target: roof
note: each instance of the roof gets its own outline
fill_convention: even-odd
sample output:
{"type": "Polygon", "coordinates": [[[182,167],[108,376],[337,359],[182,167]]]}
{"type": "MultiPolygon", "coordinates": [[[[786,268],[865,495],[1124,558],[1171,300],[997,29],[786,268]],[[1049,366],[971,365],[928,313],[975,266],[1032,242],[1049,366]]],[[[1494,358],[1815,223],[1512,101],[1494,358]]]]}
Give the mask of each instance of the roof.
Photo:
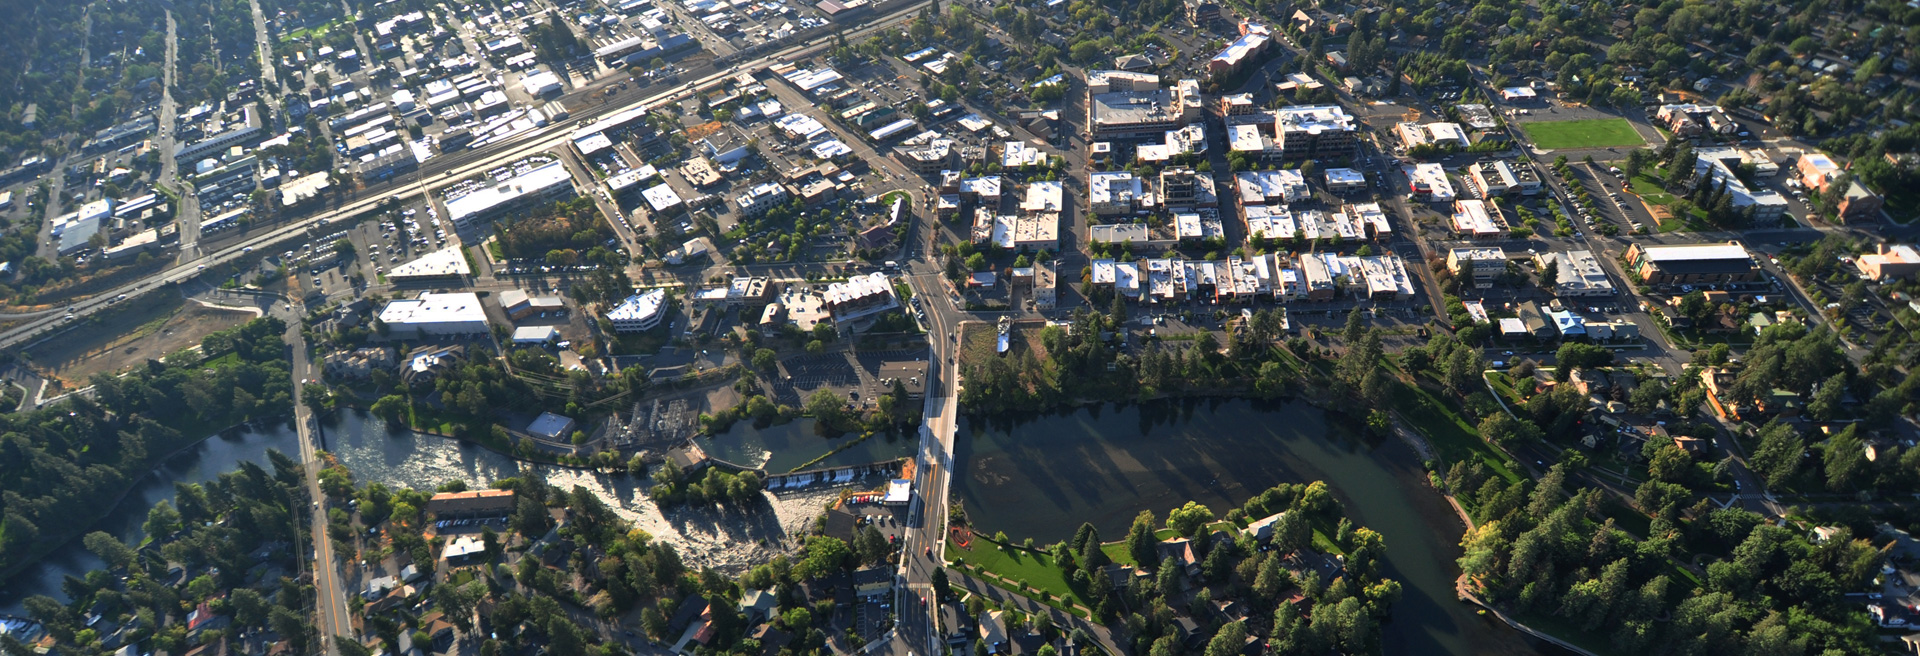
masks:
{"type": "Polygon", "coordinates": [[[515,329],[512,334],[511,341],[516,344],[527,343],[537,343],[550,341],[558,336],[558,330],[551,326],[523,326],[515,329]]]}
{"type": "Polygon", "coordinates": [[[1643,260],[1660,263],[1725,260],[1743,260],[1750,263],[1752,259],[1744,247],[1736,243],[1716,243],[1710,244],[1640,245],[1643,260]]]}
{"type": "Polygon", "coordinates": [[[573,419],[565,416],[549,412],[544,412],[527,426],[527,432],[553,439],[559,439],[563,434],[572,429],[575,423],[573,419]]]}
{"type": "Polygon", "coordinates": [[[654,212],[664,211],[678,206],[683,202],[680,196],[665,182],[642,191],[642,196],[654,212]]]}
{"type": "Polygon", "coordinates": [[[471,268],[460,246],[452,246],[423,256],[395,267],[386,276],[389,281],[394,281],[418,278],[455,277],[471,275],[471,268]]]}
{"type": "Polygon", "coordinates": [[[476,294],[471,292],[456,292],[452,293],[423,293],[416,299],[390,301],[378,316],[381,321],[390,325],[398,325],[432,323],[450,323],[487,322],[486,314],[476,294]]]}
{"type": "Polygon", "coordinates": [[[571,184],[570,175],[563,163],[556,160],[522,174],[447,201],[446,205],[450,219],[464,224],[463,218],[484,214],[498,207],[512,202],[529,193],[541,193],[558,185],[571,184]]]}
{"type": "Polygon", "coordinates": [[[606,314],[607,318],[614,321],[631,320],[644,320],[656,315],[661,311],[665,303],[665,289],[654,289],[628,297],[606,314]]]}

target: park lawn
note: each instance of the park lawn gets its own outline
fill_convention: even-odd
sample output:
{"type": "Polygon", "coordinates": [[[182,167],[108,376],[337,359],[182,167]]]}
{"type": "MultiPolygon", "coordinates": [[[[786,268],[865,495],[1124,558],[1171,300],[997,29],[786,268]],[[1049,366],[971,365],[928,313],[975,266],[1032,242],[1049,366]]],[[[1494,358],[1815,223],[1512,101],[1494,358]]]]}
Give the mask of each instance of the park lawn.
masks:
{"type": "Polygon", "coordinates": [[[1521,124],[1523,129],[1539,148],[1550,150],[1644,145],[1645,141],[1625,118],[1530,122],[1521,124]]]}
{"type": "Polygon", "coordinates": [[[1445,471],[1454,462],[1477,459],[1483,462],[1491,470],[1511,482],[1519,482],[1523,477],[1514,470],[1514,463],[1502,452],[1488,444],[1479,435],[1476,428],[1464,420],[1445,403],[1417,384],[1401,384],[1402,392],[1393,395],[1393,408],[1426,435],[1445,462],[1438,463],[1438,470],[1445,471]]]}
{"type": "MultiPolygon", "coordinates": [[[[946,551],[949,561],[966,564],[985,572],[995,574],[1016,587],[1022,583],[1037,591],[1048,593],[1054,605],[1063,599],[1070,605],[1087,605],[1086,601],[1068,585],[1068,581],[1049,555],[1015,546],[1008,546],[1004,548],[981,535],[975,534],[973,543],[977,548],[966,549],[949,540],[946,551]]],[[[1037,594],[1022,593],[1037,599],[1037,594]]]]}

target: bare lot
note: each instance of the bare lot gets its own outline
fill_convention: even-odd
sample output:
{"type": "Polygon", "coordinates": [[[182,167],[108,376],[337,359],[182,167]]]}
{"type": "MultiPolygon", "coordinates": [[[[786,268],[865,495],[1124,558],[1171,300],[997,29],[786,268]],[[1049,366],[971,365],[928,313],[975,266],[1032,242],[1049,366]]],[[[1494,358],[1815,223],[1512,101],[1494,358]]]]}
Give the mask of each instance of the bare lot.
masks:
{"type": "Polygon", "coordinates": [[[162,292],[131,299],[104,320],[85,322],[70,332],[44,343],[30,351],[31,358],[45,374],[69,384],[81,384],[95,373],[115,373],[150,359],[157,359],[181,349],[197,345],[208,334],[241,324],[257,316],[254,312],[210,307],[174,294],[162,292]]]}

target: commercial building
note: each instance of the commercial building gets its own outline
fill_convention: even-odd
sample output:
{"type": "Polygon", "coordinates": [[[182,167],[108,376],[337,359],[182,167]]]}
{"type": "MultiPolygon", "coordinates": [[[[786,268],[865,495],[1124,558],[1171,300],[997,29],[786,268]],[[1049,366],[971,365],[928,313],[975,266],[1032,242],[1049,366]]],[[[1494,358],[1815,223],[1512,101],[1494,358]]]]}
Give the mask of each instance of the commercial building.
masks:
{"type": "Polygon", "coordinates": [[[51,224],[51,234],[57,238],[57,252],[63,255],[72,253],[89,246],[94,235],[99,234],[112,216],[113,202],[107,198],[83,204],[79,210],[54,219],[51,224]]]}
{"type": "Polygon", "coordinates": [[[1088,94],[1101,94],[1117,92],[1140,92],[1155,91],[1159,89],[1159,78],[1157,74],[1115,70],[1092,70],[1085,73],[1088,94]]]}
{"type": "Polygon", "coordinates": [[[1544,272],[1551,262],[1556,274],[1554,289],[1557,296],[1566,297],[1599,296],[1610,296],[1615,293],[1615,289],[1596,256],[1587,249],[1561,252],[1539,253],[1534,256],[1536,268],[1544,272]]]}
{"type": "Polygon", "coordinates": [[[320,193],[332,186],[327,172],[322,171],[306,175],[283,184],[280,188],[279,200],[283,209],[294,208],[319,199],[320,193]]]}
{"type": "Polygon", "coordinates": [[[1471,199],[1460,199],[1455,201],[1452,219],[1452,226],[1457,235],[1470,239],[1496,239],[1503,238],[1509,228],[1497,206],[1481,200],[1471,199]]]}
{"type": "Polygon", "coordinates": [[[1312,159],[1335,159],[1353,156],[1357,150],[1356,122],[1340,105],[1287,106],[1273,112],[1277,118],[1275,124],[1283,159],[1291,160],[1312,159]]]}
{"type": "Polygon", "coordinates": [[[541,312],[566,312],[565,300],[557,296],[534,296],[516,288],[499,292],[496,296],[496,300],[502,310],[513,320],[520,320],[541,312]]]}
{"type": "Polygon", "coordinates": [[[261,118],[255,113],[253,104],[247,104],[240,107],[238,120],[229,124],[219,133],[200,141],[189,144],[180,144],[173,155],[178,163],[189,163],[225,151],[233,146],[250,145],[267,137],[261,118]]]}
{"type": "Polygon", "coordinates": [[[1409,194],[1415,198],[1432,202],[1451,202],[1455,200],[1456,193],[1452,184],[1443,167],[1435,162],[1402,166],[1402,171],[1409,181],[1409,194]]]}
{"type": "Polygon", "coordinates": [[[923,144],[899,146],[894,149],[894,156],[912,172],[923,177],[933,177],[944,171],[961,169],[958,150],[953,141],[946,139],[935,139],[923,144]]]}
{"type": "Polygon", "coordinates": [[[1468,167],[1468,174],[1484,199],[1516,192],[1528,196],[1537,195],[1541,189],[1541,182],[1536,172],[1531,165],[1517,165],[1513,162],[1505,160],[1489,160],[1476,163],[1468,167]]]}
{"type": "Polygon", "coordinates": [[[1337,194],[1343,194],[1365,190],[1367,185],[1365,174],[1359,170],[1348,168],[1330,168],[1325,170],[1325,184],[1328,191],[1337,194]]]}
{"type": "Polygon", "coordinates": [[[527,425],[526,432],[553,441],[567,440],[577,424],[572,418],[550,412],[544,412],[527,425]]]}
{"type": "Polygon", "coordinates": [[[1209,174],[1202,174],[1191,168],[1169,168],[1162,171],[1159,176],[1160,205],[1176,211],[1200,208],[1217,208],[1218,199],[1213,176],[1209,174]]]}
{"type": "Polygon", "coordinates": [[[666,312],[666,294],[664,289],[652,289],[629,297],[607,312],[606,317],[614,326],[616,332],[624,333],[643,332],[651,330],[658,326],[666,312]]]}
{"type": "Polygon", "coordinates": [[[487,185],[458,196],[447,198],[445,202],[449,216],[456,228],[466,229],[505,213],[530,207],[541,203],[557,201],[572,197],[575,193],[569,173],[562,162],[555,160],[503,181],[487,185]]]}
{"type": "Polygon", "coordinates": [[[1861,255],[1856,260],[1856,264],[1863,274],[1873,281],[1890,281],[1901,278],[1910,278],[1920,274],[1920,253],[1913,245],[1890,245],[1882,243],[1875,245],[1874,252],[1861,255]]]}
{"type": "Polygon", "coordinates": [[[378,319],[387,326],[390,335],[402,338],[483,335],[489,331],[489,323],[478,296],[473,292],[433,293],[421,293],[418,298],[390,301],[381,312],[378,319]]]}
{"type": "Polygon", "coordinates": [[[1377,202],[1346,204],[1342,209],[1342,213],[1348,221],[1365,232],[1367,237],[1378,240],[1383,240],[1390,237],[1392,229],[1386,214],[1381,205],[1377,202]]]}
{"type": "Polygon", "coordinates": [[[515,493],[511,490],[486,489],[458,492],[437,493],[430,498],[425,510],[437,519],[452,519],[505,516],[515,509],[515,493]]]}
{"type": "Polygon", "coordinates": [[[883,313],[900,307],[889,279],[884,273],[876,272],[870,274],[855,276],[846,281],[829,285],[823,295],[826,309],[836,323],[845,324],[883,313]]]}
{"type": "Polygon", "coordinates": [[[1747,153],[1732,148],[1707,148],[1695,150],[1697,157],[1695,164],[1696,184],[1711,184],[1717,189],[1723,188],[1730,194],[1732,207],[1736,210],[1750,214],[1754,223],[1765,225],[1778,222],[1787,215],[1788,204],[1785,198],[1776,191],[1765,188],[1753,190],[1738,176],[1733,168],[1747,159],[1747,153]]]}
{"type": "Polygon", "coordinates": [[[1492,111],[1485,104],[1470,103],[1454,105],[1460,120],[1469,127],[1478,130],[1495,130],[1499,125],[1492,111]]]}
{"type": "Polygon", "coordinates": [[[1112,216],[1132,213],[1139,209],[1144,196],[1142,181],[1132,173],[1127,171],[1089,173],[1088,195],[1089,201],[1089,211],[1095,216],[1112,216]]]}
{"type": "Polygon", "coordinates": [[[1240,73],[1251,63],[1258,62],[1270,48],[1272,37],[1268,28],[1258,23],[1242,22],[1240,26],[1241,35],[1208,61],[1208,74],[1216,79],[1226,78],[1240,73]]]}
{"type": "Polygon", "coordinates": [[[739,213],[743,216],[757,216],[783,204],[790,198],[788,191],[783,185],[772,182],[765,182],[751,188],[736,198],[736,203],[739,213]]]}
{"type": "Polygon", "coordinates": [[[1183,80],[1172,88],[1094,93],[1089,96],[1087,124],[1092,140],[1131,140],[1163,137],[1166,132],[1175,130],[1199,117],[1202,100],[1197,81],[1183,80]]]}
{"type": "Polygon", "coordinates": [[[1290,169],[1242,172],[1235,174],[1234,184],[1241,205],[1266,205],[1291,203],[1307,199],[1311,194],[1304,177],[1299,171],[1290,169]]]}
{"type": "Polygon", "coordinates": [[[1497,246],[1483,247],[1455,248],[1449,251],[1447,262],[1448,269],[1458,278],[1466,279],[1470,278],[1476,288],[1490,288],[1494,280],[1506,273],[1508,263],[1504,250],[1497,246]]]}
{"type": "Polygon", "coordinates": [[[1737,242],[1704,244],[1666,245],[1632,244],[1625,255],[1628,269],[1649,285],[1699,285],[1756,282],[1760,277],[1758,265],[1744,247],[1737,242]]]}
{"type": "Polygon", "coordinates": [[[1458,124],[1447,122],[1439,122],[1424,124],[1404,122],[1396,124],[1395,130],[1404,146],[1409,149],[1425,146],[1466,148],[1470,145],[1465,132],[1458,124]]]}
{"type": "Polygon", "coordinates": [[[386,274],[387,282],[395,284],[423,281],[455,279],[471,275],[471,268],[461,248],[456,245],[423,256],[395,267],[386,274]]]}

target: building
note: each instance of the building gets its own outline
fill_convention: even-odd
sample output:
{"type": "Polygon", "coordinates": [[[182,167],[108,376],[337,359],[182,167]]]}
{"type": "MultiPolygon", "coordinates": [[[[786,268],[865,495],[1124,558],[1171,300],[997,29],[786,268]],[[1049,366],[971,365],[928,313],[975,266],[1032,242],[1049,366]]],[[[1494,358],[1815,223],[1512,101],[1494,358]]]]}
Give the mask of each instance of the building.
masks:
{"type": "Polygon", "coordinates": [[[331,187],[331,181],[326,171],[308,174],[281,185],[279,192],[279,198],[282,209],[292,209],[320,199],[320,193],[331,187]]]}
{"type": "Polygon", "coordinates": [[[457,228],[466,229],[505,213],[572,197],[575,193],[569,173],[563,163],[555,160],[503,181],[488,185],[461,195],[445,198],[449,217],[457,228]]]}
{"type": "Polygon", "coordinates": [[[512,333],[510,339],[512,344],[516,346],[539,346],[553,343],[559,340],[560,332],[552,326],[523,326],[515,329],[512,333]]]}
{"type": "Polygon", "coordinates": [[[254,110],[254,104],[241,105],[238,120],[228,124],[222,131],[215,135],[190,144],[180,144],[173,155],[178,163],[191,163],[212,155],[223,152],[232,147],[257,143],[267,136],[261,119],[254,110]]]}
{"type": "Polygon", "coordinates": [[[1863,254],[1856,259],[1856,265],[1867,278],[1877,281],[1890,281],[1902,278],[1911,278],[1920,273],[1920,253],[1913,245],[1890,245],[1882,243],[1875,245],[1875,252],[1863,254]]]}
{"type": "Polygon", "coordinates": [[[1116,70],[1092,70],[1085,73],[1088,94],[1102,94],[1118,92],[1149,92],[1159,90],[1160,83],[1158,75],[1150,73],[1116,70]]]}
{"type": "Polygon", "coordinates": [[[1211,174],[1200,174],[1192,168],[1175,168],[1164,169],[1159,176],[1160,205],[1173,210],[1180,210],[1217,207],[1218,199],[1211,174]]]}
{"type": "Polygon", "coordinates": [[[830,284],[825,291],[824,298],[826,309],[836,323],[845,324],[883,313],[900,307],[889,279],[884,273],[876,272],[870,274],[855,276],[844,282],[830,284]]]}
{"type": "Polygon", "coordinates": [[[1499,125],[1493,112],[1484,104],[1471,103],[1455,105],[1460,121],[1473,129],[1485,131],[1497,129],[1499,125]]]}
{"type": "Polygon", "coordinates": [[[91,245],[93,236],[102,233],[113,213],[113,201],[109,199],[101,199],[84,204],[76,211],[54,219],[51,223],[51,233],[57,240],[57,252],[63,255],[69,254],[91,245]]]}
{"type": "Polygon", "coordinates": [[[1287,106],[1273,112],[1278,144],[1285,160],[1336,159],[1353,156],[1357,151],[1356,121],[1338,105],[1287,106]]]}
{"type": "Polygon", "coordinates": [[[629,333],[650,331],[659,326],[662,318],[666,313],[666,293],[664,289],[652,289],[629,297],[607,313],[606,318],[613,323],[616,332],[629,333]]]}
{"type": "Polygon", "coordinates": [[[1881,197],[1874,194],[1857,181],[1850,181],[1846,192],[1838,204],[1837,210],[1842,222],[1851,224],[1877,220],[1883,203],[1881,197]]]}
{"type": "Polygon", "coordinates": [[[1536,267],[1543,272],[1550,262],[1556,271],[1555,294],[1562,297],[1609,296],[1615,293],[1614,287],[1595,255],[1589,250],[1568,251],[1536,254],[1534,258],[1536,267]]]}
{"type": "Polygon", "coordinates": [[[461,247],[453,246],[420,257],[414,260],[395,266],[386,276],[388,282],[394,284],[412,282],[456,279],[471,275],[471,268],[461,247]]]}
{"type": "Polygon", "coordinates": [[[962,169],[959,157],[959,152],[953,141],[946,139],[935,139],[923,144],[899,146],[894,149],[894,157],[914,173],[923,177],[937,176],[943,171],[962,169]]]}
{"type": "Polygon", "coordinates": [[[1421,163],[1402,166],[1402,171],[1409,181],[1409,194],[1415,198],[1435,202],[1453,202],[1456,196],[1454,188],[1443,167],[1437,163],[1421,163]]]}
{"type": "Polygon", "coordinates": [[[1788,203],[1782,195],[1770,189],[1762,188],[1756,191],[1748,187],[1736,173],[1734,167],[1749,160],[1751,156],[1748,152],[1729,148],[1707,148],[1695,150],[1697,157],[1695,164],[1696,184],[1711,184],[1717,189],[1724,188],[1731,197],[1731,206],[1736,210],[1750,214],[1754,223],[1764,225],[1776,223],[1787,215],[1788,203]]]}
{"type": "Polygon", "coordinates": [[[741,216],[757,216],[785,203],[790,197],[786,187],[774,182],[762,182],[736,198],[736,205],[741,216]]]}
{"type": "Polygon", "coordinates": [[[1719,106],[1692,104],[1670,104],[1659,107],[1654,117],[1656,122],[1678,136],[1688,138],[1705,134],[1733,135],[1741,130],[1736,122],[1730,119],[1719,106]]]}
{"type": "Polygon", "coordinates": [[[1796,163],[1796,173],[1801,184],[1808,188],[1824,193],[1830,182],[1838,176],[1842,169],[1827,155],[1816,152],[1809,152],[1801,155],[1796,163]]]}
{"type": "Polygon", "coordinates": [[[1240,25],[1241,35],[1208,61],[1208,75],[1216,79],[1222,79],[1240,74],[1249,64],[1259,62],[1269,49],[1272,42],[1272,37],[1269,29],[1261,24],[1243,21],[1240,25]]]}
{"type": "Polygon", "coordinates": [[[544,412],[527,425],[526,432],[553,441],[562,441],[568,439],[575,427],[576,423],[572,418],[550,412],[544,412]]]}
{"type": "Polygon", "coordinates": [[[1270,205],[1292,203],[1307,199],[1311,194],[1304,177],[1299,171],[1290,169],[1271,170],[1235,173],[1234,184],[1241,205],[1270,205]]]}
{"type": "Polygon", "coordinates": [[[1489,160],[1476,163],[1468,167],[1468,175],[1484,199],[1516,192],[1528,196],[1537,195],[1541,189],[1541,182],[1535,170],[1529,165],[1517,165],[1513,162],[1505,160],[1489,160]]]}
{"type": "Polygon", "coordinates": [[[1180,87],[1141,91],[1119,91],[1089,94],[1087,123],[1091,140],[1134,140],[1161,137],[1167,132],[1178,129],[1185,124],[1184,105],[1180,87]]]}
{"type": "Polygon", "coordinates": [[[1458,236],[1469,239],[1503,239],[1509,227],[1497,206],[1482,200],[1470,199],[1459,199],[1454,202],[1454,211],[1451,222],[1453,228],[1458,236]]]}
{"type": "Polygon", "coordinates": [[[1671,285],[1688,284],[1695,285],[1755,282],[1761,280],[1758,265],[1744,247],[1738,242],[1676,245],[1652,245],[1636,243],[1630,246],[1625,256],[1627,267],[1647,285],[1671,285]]]}
{"type": "Polygon", "coordinates": [[[1497,246],[1456,248],[1449,250],[1447,261],[1448,269],[1457,277],[1463,279],[1471,278],[1476,288],[1492,288],[1493,281],[1506,273],[1508,263],[1504,250],[1497,246]]]}
{"type": "Polygon", "coordinates": [[[1361,171],[1349,168],[1328,168],[1325,173],[1325,184],[1328,191],[1337,194],[1343,194],[1365,190],[1367,185],[1366,177],[1361,171]]]}
{"type": "Polygon", "coordinates": [[[1090,172],[1088,185],[1089,211],[1096,216],[1112,216],[1132,213],[1139,209],[1145,197],[1142,181],[1129,171],[1090,172]]]}
{"type": "Polygon", "coordinates": [[[378,319],[388,327],[388,334],[393,337],[406,338],[485,335],[489,330],[489,321],[476,293],[468,292],[439,293],[427,292],[417,298],[390,301],[381,311],[378,319]]]}
{"type": "Polygon", "coordinates": [[[1470,145],[1465,132],[1457,123],[1439,122],[1424,124],[1403,122],[1396,125],[1395,131],[1406,148],[1411,149],[1424,146],[1435,147],[1450,147],[1464,149],[1470,145]]]}
{"type": "Polygon", "coordinates": [[[1342,207],[1342,212],[1347,221],[1365,232],[1367,237],[1378,240],[1388,239],[1392,231],[1390,223],[1385,212],[1379,203],[1366,203],[1348,204],[1342,207]]]}
{"type": "Polygon", "coordinates": [[[1031,297],[1036,309],[1042,311],[1054,309],[1057,305],[1057,275],[1052,262],[1036,261],[1033,266],[1034,274],[1032,293],[1031,297]]]}
{"type": "Polygon", "coordinates": [[[1518,105],[1531,104],[1539,101],[1539,96],[1533,88],[1528,86],[1520,86],[1503,88],[1500,93],[1502,101],[1511,104],[1518,105]]]}
{"type": "Polygon", "coordinates": [[[515,493],[511,490],[486,489],[460,492],[448,492],[435,494],[429,500],[425,510],[437,519],[451,519],[506,516],[515,509],[515,493]]]}

